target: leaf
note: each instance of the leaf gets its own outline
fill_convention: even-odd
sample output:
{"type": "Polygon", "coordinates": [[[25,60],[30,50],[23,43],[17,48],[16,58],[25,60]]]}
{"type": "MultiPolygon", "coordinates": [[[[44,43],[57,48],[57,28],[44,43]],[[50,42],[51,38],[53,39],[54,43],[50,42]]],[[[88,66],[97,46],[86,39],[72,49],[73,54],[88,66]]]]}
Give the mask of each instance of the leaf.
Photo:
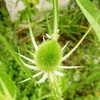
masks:
{"type": "Polygon", "coordinates": [[[63,94],[66,90],[67,88],[66,82],[67,84],[66,77],[62,77],[60,82],[63,94]]]}
{"type": "Polygon", "coordinates": [[[28,0],[28,2],[34,5],[38,4],[39,2],[39,0],[28,0]]]}
{"type": "MultiPolygon", "coordinates": [[[[14,82],[10,80],[4,72],[0,69],[0,86],[2,87],[0,88],[0,92],[2,92],[2,93],[0,93],[0,97],[1,97],[1,94],[3,98],[3,95],[5,95],[6,98],[7,98],[7,100],[15,100],[15,97],[16,97],[16,88],[14,82]],[[2,88],[2,89],[1,88],[2,88]]],[[[2,99],[0,98],[0,99],[2,99]]]]}
{"type": "Polygon", "coordinates": [[[90,83],[92,83],[94,80],[98,80],[100,75],[100,71],[99,70],[97,71],[93,71],[93,73],[86,78],[85,82],[90,83]]]}
{"type": "Polygon", "coordinates": [[[34,80],[31,74],[28,69],[24,66],[20,59],[20,58],[13,49],[10,45],[2,35],[0,35],[0,41],[2,41],[7,48],[11,53],[16,60],[27,74],[33,82],[34,84],[35,82],[35,78],[34,80]]]}
{"type": "MultiPolygon", "coordinates": [[[[76,0],[77,3],[80,8],[87,19],[89,22],[91,26],[95,20],[96,20],[98,16],[100,16],[100,11],[92,4],[93,3],[89,1],[91,0],[76,0]]],[[[99,18],[95,24],[93,26],[94,31],[95,31],[97,36],[99,40],[100,43],[100,18],[99,18]]]]}

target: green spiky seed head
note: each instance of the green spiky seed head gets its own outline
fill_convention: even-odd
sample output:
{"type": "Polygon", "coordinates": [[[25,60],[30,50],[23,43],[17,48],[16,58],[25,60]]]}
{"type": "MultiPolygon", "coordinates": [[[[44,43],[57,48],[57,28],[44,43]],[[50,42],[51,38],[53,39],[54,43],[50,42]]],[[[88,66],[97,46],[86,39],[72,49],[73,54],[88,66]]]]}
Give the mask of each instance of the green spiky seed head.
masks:
{"type": "Polygon", "coordinates": [[[61,61],[62,54],[60,45],[58,44],[56,40],[50,40],[48,41],[47,41],[43,43],[39,46],[39,48],[36,52],[35,59],[37,67],[38,66],[40,70],[45,71],[49,71],[47,72],[55,70],[59,65],[60,65],[61,61]]]}

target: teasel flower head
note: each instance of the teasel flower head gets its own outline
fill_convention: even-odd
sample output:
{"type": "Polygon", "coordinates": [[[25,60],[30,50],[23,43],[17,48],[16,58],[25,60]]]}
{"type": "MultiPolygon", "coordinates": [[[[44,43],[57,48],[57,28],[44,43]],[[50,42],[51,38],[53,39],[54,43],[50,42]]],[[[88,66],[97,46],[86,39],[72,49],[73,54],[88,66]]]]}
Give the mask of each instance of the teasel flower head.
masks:
{"type": "MultiPolygon", "coordinates": [[[[58,35],[56,39],[55,35],[51,35],[50,37],[47,33],[46,35],[48,39],[46,40],[43,38],[44,41],[38,46],[36,43],[36,42],[33,36],[31,26],[29,26],[30,33],[34,49],[35,49],[35,52],[33,53],[29,51],[28,52],[32,55],[34,59],[31,59],[19,53],[18,53],[20,57],[23,64],[28,68],[33,70],[37,72],[36,74],[31,77],[35,78],[39,76],[43,76],[38,80],[35,82],[40,83],[41,83],[45,81],[48,77],[53,83],[53,76],[55,75],[59,77],[59,76],[62,77],[64,76],[64,73],[61,71],[64,69],[79,68],[83,66],[62,66],[62,63],[65,59],[66,61],[67,56],[68,58],[71,53],[66,54],[68,55],[63,56],[64,49],[65,49],[69,42],[66,43],[64,47],[61,47],[58,42],[57,39],[58,41],[58,35]],[[23,59],[27,60],[28,62],[32,63],[31,65],[26,63],[26,62],[23,61],[23,59]]],[[[24,82],[30,80],[30,78],[28,78],[22,81],[20,82],[24,82]]]]}

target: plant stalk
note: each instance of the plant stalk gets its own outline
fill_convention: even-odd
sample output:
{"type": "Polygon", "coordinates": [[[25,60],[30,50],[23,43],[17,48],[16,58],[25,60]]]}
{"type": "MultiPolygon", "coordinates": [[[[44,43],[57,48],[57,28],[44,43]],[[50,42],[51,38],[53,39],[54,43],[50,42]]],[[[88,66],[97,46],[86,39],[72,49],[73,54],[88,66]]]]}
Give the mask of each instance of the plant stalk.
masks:
{"type": "Polygon", "coordinates": [[[52,81],[50,77],[49,79],[51,88],[52,88],[53,96],[54,96],[54,100],[63,100],[62,96],[62,92],[59,82],[60,84],[59,80],[53,72],[52,75],[52,81]]]}
{"type": "Polygon", "coordinates": [[[58,0],[52,0],[53,4],[53,13],[54,21],[53,19],[54,23],[54,28],[53,26],[54,30],[53,28],[53,34],[52,35],[54,39],[56,38],[57,40],[59,30],[58,29],[58,23],[59,25],[58,20],[58,0]]]}

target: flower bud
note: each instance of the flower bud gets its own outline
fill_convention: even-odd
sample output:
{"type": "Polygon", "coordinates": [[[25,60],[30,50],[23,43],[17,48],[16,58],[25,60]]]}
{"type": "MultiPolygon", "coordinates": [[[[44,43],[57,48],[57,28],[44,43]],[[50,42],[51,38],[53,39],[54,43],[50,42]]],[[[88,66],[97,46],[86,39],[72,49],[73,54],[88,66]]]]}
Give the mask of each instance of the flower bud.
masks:
{"type": "Polygon", "coordinates": [[[47,41],[46,41],[40,45],[38,49],[35,54],[35,56],[36,66],[39,67],[40,70],[47,72],[55,70],[60,64],[61,62],[62,54],[60,45],[58,44],[56,40],[49,40],[47,41]]]}

